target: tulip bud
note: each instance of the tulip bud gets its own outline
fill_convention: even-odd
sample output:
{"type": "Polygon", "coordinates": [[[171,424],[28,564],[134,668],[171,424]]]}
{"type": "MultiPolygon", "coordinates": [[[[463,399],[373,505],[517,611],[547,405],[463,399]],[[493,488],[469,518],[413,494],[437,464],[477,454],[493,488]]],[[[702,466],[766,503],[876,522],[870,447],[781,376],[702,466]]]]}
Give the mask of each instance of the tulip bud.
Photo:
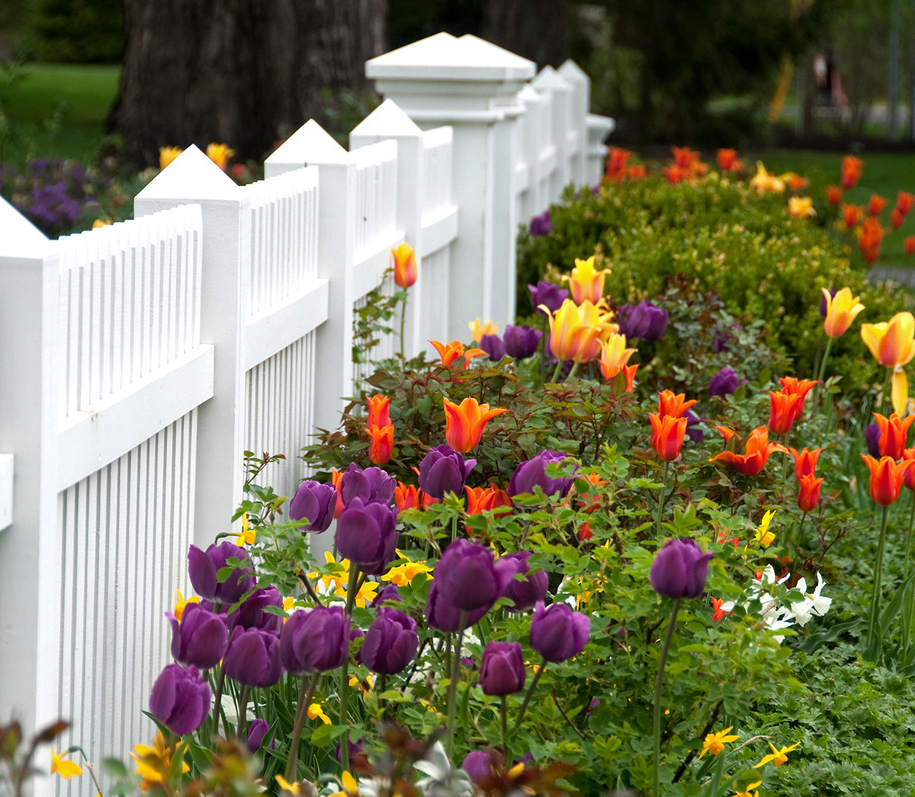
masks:
{"type": "Polygon", "coordinates": [[[504,558],[494,563],[491,551],[481,545],[460,538],[448,546],[435,568],[434,580],[438,585],[442,599],[457,609],[471,611],[484,608],[488,610],[504,593],[516,570],[515,562],[504,558]]]}
{"type": "Polygon", "coordinates": [[[507,325],[503,334],[504,353],[516,359],[525,359],[532,356],[537,350],[543,333],[527,325],[519,326],[507,325]]]}
{"type": "Polygon", "coordinates": [[[474,784],[479,785],[494,781],[496,774],[493,764],[493,758],[492,753],[485,751],[472,751],[465,758],[461,766],[461,768],[468,776],[474,784]]]}
{"type": "Polygon", "coordinates": [[[337,549],[342,556],[359,565],[365,574],[380,575],[396,554],[397,533],[396,528],[397,510],[384,503],[373,501],[367,503],[357,496],[348,502],[338,521],[335,538],[337,549]]]}
{"type": "Polygon", "coordinates": [[[276,632],[281,630],[283,622],[279,615],[264,611],[266,607],[272,606],[278,609],[283,609],[283,600],[278,590],[272,586],[267,588],[257,589],[244,599],[238,608],[229,614],[227,619],[230,628],[240,627],[245,629],[254,628],[276,632]]]}
{"type": "Polygon", "coordinates": [[[263,742],[264,737],[269,729],[268,723],[264,719],[258,718],[253,720],[249,728],[246,741],[246,745],[249,753],[254,754],[259,750],[263,742]]]}
{"type": "Polygon", "coordinates": [[[372,671],[381,674],[394,674],[402,671],[412,660],[417,650],[419,642],[415,621],[401,611],[391,608],[381,608],[367,631],[360,653],[360,661],[372,671]]]}
{"type": "Polygon", "coordinates": [[[437,499],[442,499],[448,493],[461,494],[468,475],[477,463],[477,459],[465,459],[462,454],[454,450],[448,445],[444,444],[430,450],[421,462],[418,481],[420,489],[425,493],[437,499]]]}
{"type": "Polygon", "coordinates": [[[533,217],[530,222],[530,233],[532,237],[539,237],[548,235],[552,232],[553,226],[549,210],[545,212],[533,217]]]}
{"type": "Polygon", "coordinates": [[[307,480],[301,484],[290,502],[288,511],[290,520],[297,521],[307,521],[307,525],[301,527],[302,531],[316,532],[318,533],[326,531],[333,519],[337,495],[337,491],[333,484],[324,484],[311,480],[307,480]]]}
{"type": "Polygon", "coordinates": [[[865,439],[867,450],[872,457],[879,458],[881,455],[880,444],[881,432],[879,426],[875,423],[865,426],[865,439]]]}
{"type": "Polygon", "coordinates": [[[619,326],[619,334],[625,335],[627,339],[639,338],[647,342],[659,340],[665,334],[668,324],[668,316],[667,311],[647,300],[644,300],[635,306],[625,305],[619,308],[616,320],[619,326]]]}
{"type": "Polygon", "coordinates": [[[509,583],[505,591],[505,596],[512,601],[512,605],[508,607],[509,611],[518,612],[528,611],[533,608],[538,601],[542,601],[545,597],[549,586],[549,578],[545,571],[530,573],[528,561],[532,554],[527,552],[504,555],[501,559],[514,563],[516,575],[509,583]]]}
{"type": "Polygon", "coordinates": [[[191,544],[188,555],[188,570],[191,583],[199,596],[219,604],[233,604],[254,586],[255,580],[249,554],[245,549],[225,540],[220,545],[211,544],[205,552],[191,544]],[[234,567],[228,578],[220,583],[218,573],[222,568],[233,567],[229,563],[230,558],[240,560],[239,564],[234,567]]]}
{"type": "Polygon", "coordinates": [[[197,730],[209,714],[212,695],[209,686],[205,683],[195,666],[185,669],[176,663],[166,666],[153,685],[149,703],[150,714],[157,720],[178,736],[183,736],[197,730]]]}
{"type": "Polygon", "coordinates": [[[516,693],[522,690],[525,682],[525,673],[524,660],[521,645],[516,642],[489,642],[485,648],[482,655],[480,674],[480,682],[484,694],[492,696],[502,696],[516,693]]]}
{"type": "Polygon", "coordinates": [[[396,481],[384,471],[377,467],[370,467],[363,470],[352,463],[340,478],[339,491],[344,507],[348,507],[354,499],[359,498],[365,503],[374,502],[391,503],[396,485],[396,481]]]}
{"type": "Polygon", "coordinates": [[[223,662],[224,670],[227,675],[242,684],[252,687],[268,687],[277,683],[283,673],[279,653],[279,637],[276,633],[255,628],[247,629],[236,628],[231,637],[223,662]]]}
{"type": "Polygon", "coordinates": [[[539,486],[547,496],[554,496],[558,493],[560,497],[566,497],[573,484],[575,476],[554,478],[547,476],[546,471],[548,465],[565,461],[569,456],[560,452],[545,449],[529,460],[520,464],[515,470],[509,482],[507,490],[509,496],[513,497],[520,494],[534,493],[534,489],[539,486]]]}
{"type": "Polygon", "coordinates": [[[479,342],[479,346],[487,355],[490,361],[498,363],[505,355],[505,347],[501,338],[496,334],[483,334],[479,342]]]}
{"type": "Polygon", "coordinates": [[[724,367],[710,379],[708,390],[710,396],[714,396],[723,397],[734,393],[740,384],[740,379],[736,371],[729,367],[724,367]]]}
{"type": "Polygon", "coordinates": [[[691,598],[699,596],[704,590],[708,571],[708,562],[713,557],[711,553],[703,554],[698,545],[691,539],[684,540],[672,539],[656,554],[650,569],[650,580],[653,588],[661,595],[673,598],[691,598]]]}
{"type": "Polygon", "coordinates": [[[180,624],[172,613],[167,613],[172,629],[173,634],[171,650],[174,659],[184,665],[192,665],[201,669],[208,669],[219,663],[225,653],[228,642],[228,633],[225,618],[209,611],[197,603],[190,603],[185,606],[180,624]]]}
{"type": "Polygon", "coordinates": [[[537,313],[544,315],[543,311],[539,309],[541,305],[545,306],[551,313],[556,313],[561,307],[564,301],[568,298],[569,294],[568,290],[560,287],[553,283],[541,280],[535,285],[528,285],[527,287],[531,294],[532,305],[537,313]]]}
{"type": "Polygon", "coordinates": [[[298,676],[308,673],[331,670],[341,666],[349,650],[349,638],[348,625],[342,607],[319,607],[310,611],[296,610],[284,625],[280,642],[280,656],[283,667],[292,675],[298,676]]]}
{"type": "MultiPolygon", "coordinates": [[[[427,595],[425,610],[426,619],[429,626],[438,630],[446,632],[455,632],[460,630],[461,609],[457,608],[441,597],[438,582],[434,579],[427,595]]],[[[469,628],[480,620],[489,610],[489,605],[482,608],[468,612],[464,627],[469,628]]]]}
{"type": "Polygon", "coordinates": [[[531,648],[542,655],[549,662],[562,662],[579,654],[584,648],[590,638],[590,620],[586,615],[573,611],[566,603],[555,603],[546,608],[543,602],[538,602],[535,607],[530,629],[530,642],[531,648]]]}

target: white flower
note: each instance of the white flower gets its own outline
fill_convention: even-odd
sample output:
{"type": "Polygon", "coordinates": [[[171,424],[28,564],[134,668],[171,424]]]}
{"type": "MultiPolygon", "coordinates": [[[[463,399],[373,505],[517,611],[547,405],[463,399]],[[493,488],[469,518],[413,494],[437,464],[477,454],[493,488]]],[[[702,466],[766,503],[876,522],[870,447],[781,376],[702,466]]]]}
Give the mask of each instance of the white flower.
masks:
{"type": "Polygon", "coordinates": [[[801,626],[805,626],[812,616],[824,616],[830,608],[832,599],[820,594],[825,583],[821,574],[817,571],[817,585],[813,593],[807,594],[807,586],[804,578],[799,579],[796,589],[804,595],[802,601],[791,602],[791,610],[797,623],[801,626]]]}

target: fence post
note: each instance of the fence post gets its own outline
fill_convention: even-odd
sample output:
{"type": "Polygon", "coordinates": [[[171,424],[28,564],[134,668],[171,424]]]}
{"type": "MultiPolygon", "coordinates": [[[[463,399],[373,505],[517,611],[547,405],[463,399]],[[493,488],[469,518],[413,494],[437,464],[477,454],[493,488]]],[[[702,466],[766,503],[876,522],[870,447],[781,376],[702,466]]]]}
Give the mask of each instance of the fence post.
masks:
{"type": "Polygon", "coordinates": [[[422,234],[424,155],[422,130],[392,100],[387,99],[350,132],[350,149],[354,150],[387,139],[396,140],[398,147],[397,198],[396,223],[404,233],[406,242],[415,250],[418,270],[416,283],[409,291],[405,329],[404,355],[410,358],[426,347],[420,329],[422,286],[423,277],[422,258],[423,247],[422,234]]]}
{"type": "MultiPolygon", "coordinates": [[[[56,453],[60,391],[57,382],[59,277],[54,245],[4,200],[0,199],[0,284],[4,285],[0,293],[0,451],[14,454],[13,523],[0,533],[0,606],[4,606],[0,626],[0,717],[19,717],[26,735],[57,718],[57,694],[39,681],[40,663],[59,661],[61,553],[57,526],[56,453]]],[[[47,786],[43,780],[35,785],[40,792],[47,786]]]]}
{"type": "Polygon", "coordinates": [[[355,256],[355,169],[348,154],[315,120],[310,120],[265,160],[265,173],[268,178],[305,166],[318,168],[318,277],[328,279],[328,320],[316,328],[314,424],[318,428],[332,430],[338,428],[346,397],[352,394],[353,365],[352,354],[354,307],[353,268],[355,256]]]}
{"type": "Polygon", "coordinates": [[[574,61],[568,59],[558,68],[558,73],[572,88],[571,100],[570,127],[567,139],[572,150],[571,160],[571,180],[578,186],[588,184],[588,174],[586,170],[587,138],[587,116],[590,105],[590,78],[574,61]]]}
{"type": "Polygon", "coordinates": [[[588,182],[597,183],[603,175],[608,152],[608,148],[604,141],[613,131],[616,125],[613,118],[592,114],[587,114],[587,167],[588,182]]]}
{"type": "Polygon", "coordinates": [[[545,66],[532,81],[531,85],[549,101],[548,109],[548,122],[551,140],[556,150],[556,167],[553,178],[550,182],[548,204],[559,200],[563,190],[573,179],[569,167],[569,148],[567,138],[567,132],[569,128],[569,116],[571,112],[571,85],[550,66],[545,66]]]}
{"type": "Polygon", "coordinates": [[[508,225],[514,212],[497,206],[497,197],[504,188],[514,186],[514,160],[508,148],[517,107],[516,94],[535,71],[534,63],[473,36],[454,37],[444,32],[367,61],[366,76],[375,81],[380,94],[395,101],[423,130],[447,124],[454,128],[453,183],[455,202],[460,208],[458,235],[452,252],[448,332],[451,338],[467,340],[467,322],[478,316],[503,323],[514,321],[514,243],[517,229],[508,225]]]}
{"type": "Polygon", "coordinates": [[[241,500],[244,475],[243,460],[246,409],[244,363],[248,277],[251,250],[250,225],[246,223],[248,203],[239,187],[196,146],[190,146],[135,197],[135,216],[139,217],[191,202],[201,205],[202,221],[201,343],[215,344],[214,396],[199,407],[194,526],[192,537],[196,545],[206,548],[218,533],[230,531],[231,516],[241,500]]]}

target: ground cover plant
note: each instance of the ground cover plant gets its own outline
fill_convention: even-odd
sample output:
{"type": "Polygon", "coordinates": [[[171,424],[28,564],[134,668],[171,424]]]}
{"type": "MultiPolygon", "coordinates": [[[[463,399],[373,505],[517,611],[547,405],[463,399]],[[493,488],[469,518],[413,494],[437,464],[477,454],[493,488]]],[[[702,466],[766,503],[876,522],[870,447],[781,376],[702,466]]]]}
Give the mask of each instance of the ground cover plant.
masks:
{"type": "MultiPolygon", "coordinates": [[[[381,361],[341,420],[302,453],[313,474],[292,496],[278,496],[261,478],[270,453],[248,455],[246,497],[230,528],[205,551],[191,546],[187,568],[195,593],[171,608],[172,658],[152,688],[148,709],[161,734],[138,744],[132,764],[106,762],[114,781],[103,793],[364,795],[552,793],[763,796],[770,794],[910,794],[913,767],[912,674],[915,670],[912,526],[915,515],[915,448],[906,447],[911,416],[906,367],[915,356],[915,322],[900,291],[873,289],[844,254],[839,230],[818,224],[828,202],[772,187],[793,177],[761,170],[708,169],[691,154],[656,177],[612,172],[598,191],[555,206],[521,245],[531,311],[505,330],[477,318],[464,341],[434,341],[435,355],[381,361]],[[722,280],[721,252],[765,278],[764,290],[749,291],[743,273],[722,280]]],[[[31,744],[14,724],[0,729],[0,751],[15,789],[28,777],[36,745],[51,743],[61,728],[44,730],[31,744]]],[[[411,250],[394,252],[397,295],[370,322],[395,327],[417,272],[411,250]]],[[[95,777],[75,747],[50,759],[61,777],[95,777]]]]}

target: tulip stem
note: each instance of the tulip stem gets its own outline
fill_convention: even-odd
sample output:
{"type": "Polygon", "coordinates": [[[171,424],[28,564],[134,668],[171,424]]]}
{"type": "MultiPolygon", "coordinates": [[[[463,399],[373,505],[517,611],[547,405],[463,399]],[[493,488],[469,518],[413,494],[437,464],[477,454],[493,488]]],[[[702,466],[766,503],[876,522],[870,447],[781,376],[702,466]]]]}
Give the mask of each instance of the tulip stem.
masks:
{"type": "Polygon", "coordinates": [[[460,613],[456,644],[453,656],[453,667],[448,688],[447,711],[448,753],[449,760],[453,760],[454,737],[454,730],[456,711],[457,693],[457,683],[460,672],[462,642],[468,615],[467,610],[462,609],[460,613]]]}
{"type": "Polygon", "coordinates": [[[912,585],[908,583],[910,572],[910,558],[912,546],[913,529],[915,529],[915,491],[913,491],[910,511],[903,572],[903,584],[908,593],[904,599],[903,622],[903,648],[904,654],[908,653],[910,638],[910,629],[912,621],[912,585]]]}
{"type": "Polygon", "coordinates": [[[225,679],[225,673],[224,668],[220,666],[217,681],[214,704],[213,715],[213,723],[212,736],[214,737],[218,735],[219,719],[221,708],[222,697],[225,679]]]}
{"type": "Polygon", "coordinates": [[[405,297],[401,305],[400,332],[400,351],[401,357],[405,362],[406,356],[404,343],[405,333],[405,318],[407,302],[407,298],[405,297]]]}
{"type": "Polygon", "coordinates": [[[656,537],[659,542],[661,538],[661,522],[662,514],[667,488],[670,462],[665,460],[663,474],[661,492],[658,501],[658,506],[656,522],[656,537]]]}
{"type": "Polygon", "coordinates": [[[511,756],[508,731],[507,706],[507,695],[501,695],[501,723],[503,750],[503,754],[505,759],[506,765],[511,766],[511,756]]]}
{"type": "MultiPolygon", "coordinates": [[[[351,562],[349,576],[344,614],[346,627],[345,632],[347,636],[347,652],[343,661],[341,675],[340,702],[339,724],[343,727],[348,727],[347,714],[347,707],[349,688],[349,631],[351,614],[358,588],[359,566],[351,562]]],[[[342,740],[341,749],[342,766],[345,771],[349,771],[349,748],[348,735],[342,740]]]]}
{"type": "MultiPolygon", "coordinates": [[[[291,783],[297,780],[296,775],[301,737],[305,720],[307,716],[307,709],[313,695],[320,673],[316,672],[309,678],[301,676],[297,708],[295,716],[292,740],[290,744],[284,778],[291,783]]],[[[348,746],[345,742],[341,747],[345,748],[348,746]]]]}
{"type": "Polygon", "coordinates": [[[237,736],[240,741],[244,739],[246,728],[246,711],[249,689],[247,685],[243,685],[239,696],[238,707],[238,715],[237,736]]]}
{"type": "Polygon", "coordinates": [[[576,361],[577,362],[573,362],[573,365],[568,376],[568,379],[572,379],[576,376],[580,366],[580,363],[576,361]]]}
{"type": "Polygon", "coordinates": [[[660,797],[660,763],[661,703],[665,666],[675,627],[680,600],[679,598],[674,598],[670,619],[661,650],[661,655],[655,687],[653,727],[654,755],[654,789],[651,797],[660,797]]]}
{"type": "Polygon", "coordinates": [[[831,336],[828,336],[827,343],[820,366],[817,378],[817,384],[815,387],[814,399],[813,403],[814,413],[818,409],[819,403],[819,394],[822,387],[825,374],[826,363],[834,340],[831,336]]]}
{"type": "Polygon", "coordinates": [[[881,589],[883,561],[886,537],[888,506],[883,506],[882,520],[874,575],[872,600],[865,648],[869,649],[871,645],[877,620],[881,589]]]}
{"type": "Polygon", "coordinates": [[[323,603],[318,595],[307,574],[303,571],[297,573],[299,579],[302,583],[307,593],[317,606],[323,606],[323,603]]]}
{"type": "Polygon", "coordinates": [[[539,667],[535,673],[527,692],[526,693],[515,722],[513,732],[516,734],[520,727],[528,705],[541,676],[545,669],[548,660],[544,657],[539,667]]]}
{"type": "Polygon", "coordinates": [[[550,380],[551,383],[556,383],[561,371],[564,361],[560,359],[557,359],[557,364],[555,369],[550,380]]]}

